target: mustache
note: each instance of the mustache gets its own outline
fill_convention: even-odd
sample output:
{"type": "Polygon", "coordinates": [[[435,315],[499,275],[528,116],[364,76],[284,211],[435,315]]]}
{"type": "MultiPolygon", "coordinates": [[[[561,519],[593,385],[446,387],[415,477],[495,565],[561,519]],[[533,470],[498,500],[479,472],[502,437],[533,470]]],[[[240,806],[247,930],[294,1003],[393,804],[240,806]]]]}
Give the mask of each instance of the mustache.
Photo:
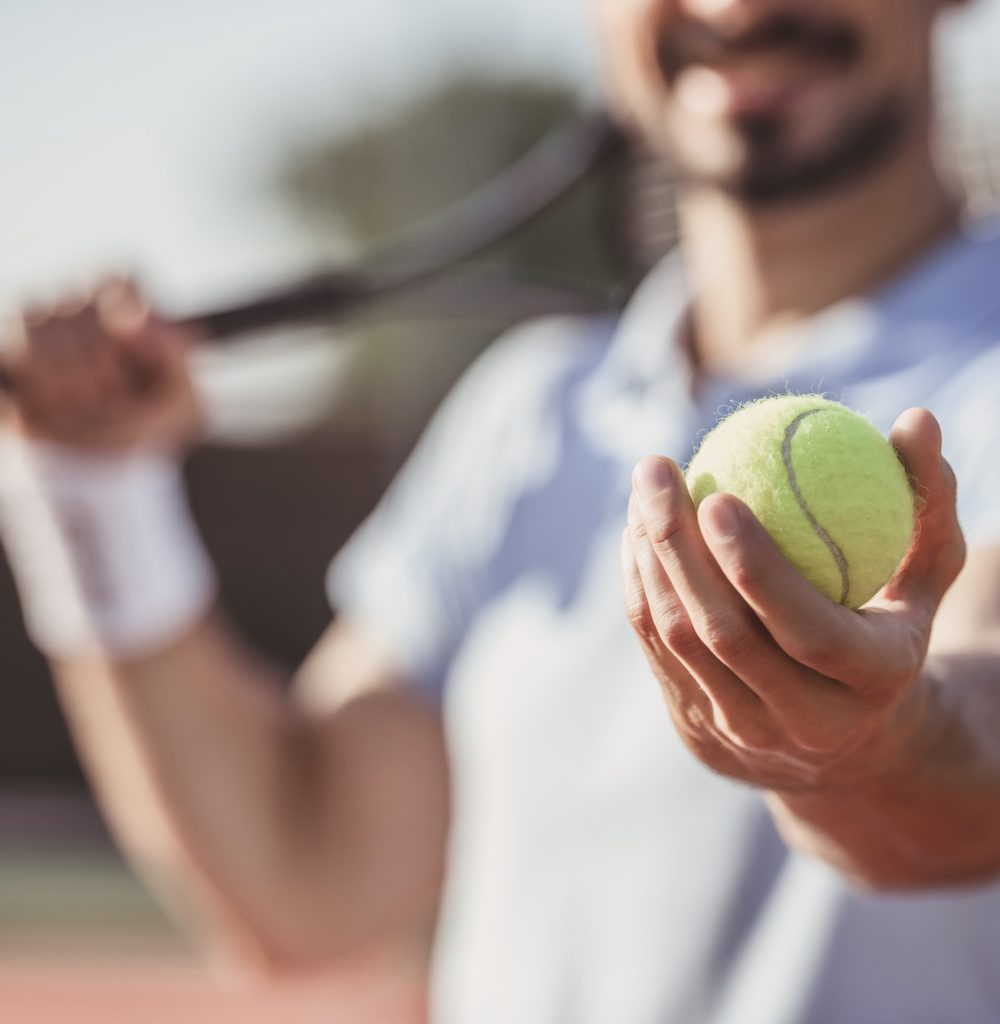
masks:
{"type": "Polygon", "coordinates": [[[863,41],[859,32],[849,24],[809,16],[797,11],[784,11],[771,14],[737,34],[726,34],[706,24],[692,20],[684,22],[665,34],[658,47],[659,62],[663,71],[672,76],[688,65],[721,63],[738,58],[778,52],[790,53],[843,66],[853,63],[863,51],[863,41]]]}

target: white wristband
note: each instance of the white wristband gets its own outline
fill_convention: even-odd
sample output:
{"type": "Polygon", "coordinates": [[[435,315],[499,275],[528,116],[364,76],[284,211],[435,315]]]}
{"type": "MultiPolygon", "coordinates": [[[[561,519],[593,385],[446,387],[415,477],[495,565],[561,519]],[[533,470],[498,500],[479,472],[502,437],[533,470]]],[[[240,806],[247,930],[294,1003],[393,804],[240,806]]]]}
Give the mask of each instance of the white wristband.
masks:
{"type": "Polygon", "coordinates": [[[102,455],[24,440],[9,434],[0,439],[0,529],[20,595],[28,633],[42,651],[52,657],[67,657],[98,650],[119,658],[139,657],[168,645],[204,615],[216,596],[215,573],[188,511],[181,472],[173,459],[149,454],[102,455]]]}

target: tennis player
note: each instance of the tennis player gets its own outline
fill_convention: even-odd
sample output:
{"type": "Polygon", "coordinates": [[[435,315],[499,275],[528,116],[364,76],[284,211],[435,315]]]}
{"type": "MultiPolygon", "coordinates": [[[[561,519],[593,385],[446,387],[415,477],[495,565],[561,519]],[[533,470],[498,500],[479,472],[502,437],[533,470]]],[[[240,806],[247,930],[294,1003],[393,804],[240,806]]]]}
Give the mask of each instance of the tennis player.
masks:
{"type": "Polygon", "coordinates": [[[500,340],[447,399],[402,475],[330,569],[329,590],[339,615],[282,700],[274,672],[215,610],[214,574],[186,508],[178,463],[200,426],[184,354],[197,339],[156,316],[127,284],[109,282],[84,303],[26,313],[3,452],[3,530],[34,639],[50,658],[62,702],[92,782],[122,844],[157,888],[192,914],[213,948],[275,972],[317,968],[371,937],[438,909],[431,1017],[442,1024],[968,1024],[1000,1019],[1000,358],[1000,236],[994,221],[969,222],[936,156],[932,35],[945,0],[603,0],[597,14],[610,100],[620,119],[671,161],[681,179],[682,246],[642,284],[622,318],[536,322],[500,340]],[[731,403],[786,389],[820,390],[868,413],[894,439],[919,491],[919,529],[905,567],[859,614],[822,599],[784,561],[743,506],[721,497],[694,514],[675,465],[731,403]]]}

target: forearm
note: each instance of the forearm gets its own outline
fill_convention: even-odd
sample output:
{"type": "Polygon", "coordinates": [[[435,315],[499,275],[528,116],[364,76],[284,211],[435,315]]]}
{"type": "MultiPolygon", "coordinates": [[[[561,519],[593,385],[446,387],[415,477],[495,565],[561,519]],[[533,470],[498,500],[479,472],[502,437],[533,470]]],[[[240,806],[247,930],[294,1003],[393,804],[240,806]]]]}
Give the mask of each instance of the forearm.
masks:
{"type": "Polygon", "coordinates": [[[378,657],[332,667],[323,684],[353,698],[308,714],[295,712],[274,672],[241,643],[213,612],[215,572],[190,515],[178,455],[199,434],[202,419],[185,357],[194,337],[157,317],[131,285],[107,283],[84,302],[27,316],[8,366],[14,399],[0,411],[0,535],[18,586],[28,634],[50,661],[70,726],[100,801],[124,847],[170,902],[195,915],[194,925],[272,967],[315,965],[395,923],[391,916],[434,891],[440,874],[447,806],[447,768],[439,717],[406,696],[378,657]]]}
{"type": "Polygon", "coordinates": [[[195,895],[217,924],[224,916],[234,930],[252,933],[263,921],[293,833],[278,816],[294,814],[297,765],[293,718],[283,706],[270,670],[243,648],[210,610],[214,602],[214,570],[188,513],[179,467],[170,457],[141,453],[112,456],[25,442],[9,433],[2,438],[0,521],[31,637],[49,658],[69,723],[96,791],[125,847],[158,888],[195,895]]]}
{"type": "Polygon", "coordinates": [[[988,880],[1000,873],[1000,642],[994,650],[984,650],[976,655],[945,655],[929,660],[886,743],[891,747],[886,768],[867,778],[811,792],[768,793],[768,803],[784,836],[794,848],[819,856],[864,885],[882,889],[926,888],[988,880]]]}
{"type": "Polygon", "coordinates": [[[308,772],[306,732],[280,697],[280,683],[273,670],[243,648],[217,616],[209,617],[161,654],[122,663],[94,657],[66,659],[52,664],[60,698],[91,783],[116,835],[139,870],[198,933],[244,959],[273,960],[294,943],[292,915],[303,908],[306,862],[292,863],[307,839],[302,833],[310,818],[304,806],[308,772]]]}

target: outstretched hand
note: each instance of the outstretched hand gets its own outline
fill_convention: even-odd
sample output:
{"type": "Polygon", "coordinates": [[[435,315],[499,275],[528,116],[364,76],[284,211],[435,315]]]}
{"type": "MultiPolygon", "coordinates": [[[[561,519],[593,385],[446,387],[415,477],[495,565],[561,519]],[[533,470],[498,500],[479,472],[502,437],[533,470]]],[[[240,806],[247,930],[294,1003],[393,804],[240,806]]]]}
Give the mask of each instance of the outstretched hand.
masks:
{"type": "Polygon", "coordinates": [[[965,544],[956,518],[954,473],[941,454],[941,429],[929,411],[912,408],[898,419],[890,436],[918,490],[918,520],[912,547],[893,579],[858,613],[826,599],[789,563],[747,507],[730,494],[707,497],[696,512],[679,468],[666,458],[644,459],[635,470],[627,525],[621,542],[627,612],[661,687],[674,722],[689,749],[709,768],[766,790],[801,793],[861,782],[893,769],[916,734],[917,681],[924,663],[937,606],[964,564],[965,544]]]}

